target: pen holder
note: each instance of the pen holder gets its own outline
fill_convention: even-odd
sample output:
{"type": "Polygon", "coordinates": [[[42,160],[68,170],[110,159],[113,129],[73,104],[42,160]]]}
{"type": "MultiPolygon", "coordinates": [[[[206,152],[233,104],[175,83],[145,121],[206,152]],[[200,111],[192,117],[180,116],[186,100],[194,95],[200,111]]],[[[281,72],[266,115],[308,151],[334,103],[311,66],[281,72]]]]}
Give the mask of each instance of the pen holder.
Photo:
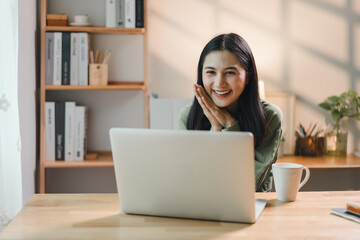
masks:
{"type": "Polygon", "coordinates": [[[325,150],[325,138],[323,137],[318,137],[310,136],[308,137],[297,137],[295,147],[295,155],[308,156],[320,156],[324,154],[325,150]]]}
{"type": "Polygon", "coordinates": [[[103,86],[108,84],[108,65],[106,64],[95,64],[91,63],[90,65],[89,63],[89,81],[90,85],[99,85],[103,86]]]}

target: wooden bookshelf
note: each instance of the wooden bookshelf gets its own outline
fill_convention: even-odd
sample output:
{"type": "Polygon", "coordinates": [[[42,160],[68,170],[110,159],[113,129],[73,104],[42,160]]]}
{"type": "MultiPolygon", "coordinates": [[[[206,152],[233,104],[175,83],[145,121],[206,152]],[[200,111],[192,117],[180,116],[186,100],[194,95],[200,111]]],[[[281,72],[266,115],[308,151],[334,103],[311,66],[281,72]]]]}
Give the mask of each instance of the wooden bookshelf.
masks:
{"type": "MultiPolygon", "coordinates": [[[[133,90],[142,91],[144,95],[144,124],[145,128],[149,128],[149,115],[148,70],[148,47],[147,24],[147,0],[144,0],[144,28],[107,28],[103,26],[88,26],[84,27],[72,26],[46,26],[46,16],[48,12],[48,0],[41,0],[41,17],[40,72],[40,123],[39,127],[40,135],[40,146],[39,181],[39,193],[46,193],[46,170],[50,168],[86,168],[109,167],[113,167],[112,154],[108,151],[100,151],[96,152],[98,157],[95,159],[86,159],[80,162],[74,161],[48,161],[45,156],[46,143],[45,136],[45,103],[51,94],[56,91],[56,95],[62,95],[62,91],[67,97],[73,91],[94,91],[113,90],[124,91],[133,90]],[[144,73],[142,82],[125,82],[126,79],[117,79],[104,86],[84,86],[64,85],[58,86],[45,84],[45,70],[46,32],[86,32],[92,34],[143,35],[143,61],[144,73]]],[[[72,4],[70,0],[66,4],[72,4]]]]}
{"type": "Polygon", "coordinates": [[[46,26],[45,31],[49,32],[53,31],[56,32],[86,32],[91,33],[112,34],[144,34],[146,33],[145,28],[136,28],[132,29],[126,28],[110,28],[94,26],[84,27],[61,26],[46,26]]]}
{"type": "Polygon", "coordinates": [[[92,85],[85,86],[65,85],[45,85],[45,89],[48,90],[145,90],[145,84],[142,82],[109,82],[109,84],[105,86],[90,86],[92,85]]]}
{"type": "Polygon", "coordinates": [[[84,161],[46,161],[45,164],[45,168],[78,168],[99,167],[113,167],[113,160],[111,151],[98,151],[96,152],[89,152],[91,153],[95,153],[98,155],[96,159],[86,159],[85,157],[84,161]]]}

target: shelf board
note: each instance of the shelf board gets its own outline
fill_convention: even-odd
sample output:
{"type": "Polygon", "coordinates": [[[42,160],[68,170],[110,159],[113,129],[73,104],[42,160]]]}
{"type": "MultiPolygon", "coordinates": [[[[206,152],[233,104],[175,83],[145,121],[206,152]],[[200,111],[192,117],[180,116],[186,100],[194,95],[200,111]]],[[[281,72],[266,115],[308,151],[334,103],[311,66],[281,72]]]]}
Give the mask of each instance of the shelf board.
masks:
{"type": "Polygon", "coordinates": [[[44,31],[52,32],[50,31],[55,31],[64,32],[62,31],[71,32],[84,32],[92,33],[113,34],[145,34],[145,28],[109,28],[101,26],[78,27],[69,26],[46,26],[44,31]]]}
{"type": "Polygon", "coordinates": [[[101,151],[97,152],[90,152],[93,153],[97,153],[98,155],[97,159],[86,159],[83,161],[46,161],[45,164],[45,168],[78,168],[99,167],[112,167],[114,166],[112,158],[112,153],[109,151],[101,151]]]}
{"type": "Polygon", "coordinates": [[[45,90],[145,90],[145,87],[144,82],[116,82],[112,81],[114,82],[109,82],[109,84],[104,86],[88,85],[88,86],[68,85],[47,85],[45,86],[45,90]]]}
{"type": "Polygon", "coordinates": [[[276,163],[293,163],[300,164],[306,166],[311,170],[327,170],[356,169],[360,169],[360,158],[351,153],[346,156],[341,157],[337,156],[332,156],[326,155],[313,157],[311,156],[287,156],[279,157],[276,163]]]}

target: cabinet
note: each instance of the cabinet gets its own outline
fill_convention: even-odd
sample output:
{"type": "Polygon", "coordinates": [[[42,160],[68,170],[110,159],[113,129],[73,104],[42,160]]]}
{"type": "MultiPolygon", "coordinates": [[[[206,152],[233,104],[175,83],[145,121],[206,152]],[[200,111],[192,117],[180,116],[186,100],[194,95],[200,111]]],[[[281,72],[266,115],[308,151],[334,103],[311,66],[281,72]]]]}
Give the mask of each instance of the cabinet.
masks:
{"type": "MultiPolygon", "coordinates": [[[[92,3],[97,4],[102,4],[104,10],[105,10],[105,0],[81,1],[75,1],[41,0],[41,7],[40,72],[40,123],[39,127],[40,135],[39,191],[41,193],[46,193],[46,170],[50,168],[77,168],[100,167],[113,167],[112,157],[110,149],[108,130],[109,127],[149,127],[149,106],[148,83],[148,64],[147,9],[147,0],[144,0],[144,28],[107,28],[99,25],[100,20],[93,26],[84,27],[62,26],[46,26],[46,17],[47,13],[68,13],[62,9],[56,10],[49,11],[50,1],[53,5],[64,4],[72,11],[72,4],[77,5],[84,4],[84,9],[93,7],[92,11],[98,13],[97,6],[91,6],[92,3]],[[142,79],[128,81],[122,77],[117,76],[117,71],[113,71],[109,76],[109,84],[105,86],[85,86],[63,85],[58,86],[45,84],[45,68],[46,32],[86,32],[94,36],[105,35],[94,43],[96,47],[101,46],[101,41],[106,41],[104,49],[109,49],[109,45],[114,48],[114,43],[109,44],[107,39],[123,37],[140,36],[140,41],[136,39],[135,44],[141,44],[137,51],[143,59],[142,62],[131,60],[127,64],[126,69],[131,64],[137,64],[130,69],[141,69],[140,74],[142,79]],[[88,153],[97,153],[97,159],[86,159],[82,162],[62,161],[47,161],[45,151],[46,147],[45,134],[45,101],[68,100],[80,102],[81,105],[85,105],[89,108],[88,125],[88,140],[91,141],[96,138],[104,138],[107,145],[96,146],[96,144],[88,145],[88,153]],[[129,115],[129,110],[142,112],[136,112],[137,126],[122,123],[121,119],[117,119],[113,117],[115,110],[112,106],[122,105],[125,110],[123,116],[129,115]],[[142,106],[131,109],[126,107],[127,101],[131,102],[131,104],[139,104],[142,106]],[[139,99],[139,94],[142,94],[140,101],[133,101],[132,95],[136,95],[139,99]],[[97,111],[92,111],[92,104],[96,105],[97,111]],[[121,101],[116,100],[117,96],[124,96],[121,101]],[[139,118],[143,119],[139,125],[139,118]],[[97,106],[98,102],[103,102],[97,106]]],[[[114,68],[121,67],[121,63],[115,64],[121,54],[121,50],[115,52],[111,49],[113,53],[110,61],[113,61],[113,66],[109,65],[109,72],[114,68]]],[[[103,21],[105,18],[105,11],[101,11],[103,12],[103,21]]],[[[71,21],[71,14],[76,14],[73,12],[69,14],[71,21]]],[[[126,49],[127,53],[132,50],[126,49]]],[[[134,41],[130,40],[132,46],[134,41]]],[[[78,14],[85,14],[82,11],[78,14]]],[[[122,46],[123,49],[128,46],[122,46]]],[[[100,139],[99,142],[105,142],[100,139]]],[[[120,44],[124,44],[123,40],[120,44]]]]}

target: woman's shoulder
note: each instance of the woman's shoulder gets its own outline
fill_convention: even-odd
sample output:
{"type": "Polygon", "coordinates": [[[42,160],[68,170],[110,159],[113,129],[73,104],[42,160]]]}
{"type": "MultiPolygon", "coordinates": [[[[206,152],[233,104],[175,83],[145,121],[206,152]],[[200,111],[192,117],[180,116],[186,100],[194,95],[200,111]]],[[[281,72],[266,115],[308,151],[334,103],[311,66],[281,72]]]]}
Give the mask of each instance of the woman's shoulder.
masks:
{"type": "Polygon", "coordinates": [[[192,104],[190,104],[182,108],[179,112],[178,116],[178,120],[177,129],[186,129],[188,116],[190,112],[192,104]]]}
{"type": "Polygon", "coordinates": [[[179,116],[186,116],[186,117],[188,116],[192,106],[192,104],[188,104],[190,105],[187,105],[180,110],[179,112],[179,116]]]}
{"type": "Polygon", "coordinates": [[[277,106],[276,105],[264,100],[261,100],[261,102],[264,112],[266,120],[269,123],[271,123],[271,125],[281,125],[283,118],[283,114],[280,108],[277,106]]]}

